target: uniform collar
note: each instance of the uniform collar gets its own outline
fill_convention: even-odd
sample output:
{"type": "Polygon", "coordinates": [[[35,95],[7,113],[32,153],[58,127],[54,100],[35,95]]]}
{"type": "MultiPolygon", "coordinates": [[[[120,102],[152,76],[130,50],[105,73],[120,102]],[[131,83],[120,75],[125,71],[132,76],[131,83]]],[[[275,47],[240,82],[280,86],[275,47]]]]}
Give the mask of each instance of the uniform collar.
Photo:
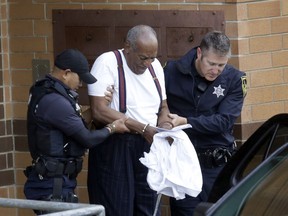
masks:
{"type": "Polygon", "coordinates": [[[195,63],[197,47],[195,47],[188,52],[181,58],[177,61],[177,67],[179,71],[184,74],[191,74],[192,69],[194,69],[191,67],[195,67],[195,63]]]}
{"type": "Polygon", "coordinates": [[[68,94],[70,93],[72,97],[76,100],[78,99],[78,93],[75,91],[70,89],[68,86],[58,79],[54,77],[49,74],[47,74],[46,77],[47,78],[53,81],[58,83],[65,89],[68,94]]]}
{"type": "Polygon", "coordinates": [[[70,90],[70,88],[68,86],[58,79],[54,77],[49,74],[47,74],[46,77],[47,78],[55,82],[57,82],[63,86],[66,90],[70,90]]]}

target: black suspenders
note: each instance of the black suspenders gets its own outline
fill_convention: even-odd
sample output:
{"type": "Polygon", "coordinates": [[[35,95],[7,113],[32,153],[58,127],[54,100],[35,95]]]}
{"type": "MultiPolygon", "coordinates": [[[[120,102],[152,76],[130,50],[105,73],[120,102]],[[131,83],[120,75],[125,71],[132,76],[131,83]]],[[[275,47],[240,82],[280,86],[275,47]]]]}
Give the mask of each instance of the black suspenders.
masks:
{"type": "MultiPolygon", "coordinates": [[[[119,111],[123,113],[127,112],[126,111],[126,84],[124,72],[123,68],[123,64],[120,52],[117,50],[115,50],[113,51],[117,59],[118,68],[119,86],[119,111]]],[[[161,87],[158,79],[156,75],[152,66],[151,64],[148,68],[156,86],[160,98],[160,102],[159,111],[160,111],[162,103],[162,96],[161,87]]]]}

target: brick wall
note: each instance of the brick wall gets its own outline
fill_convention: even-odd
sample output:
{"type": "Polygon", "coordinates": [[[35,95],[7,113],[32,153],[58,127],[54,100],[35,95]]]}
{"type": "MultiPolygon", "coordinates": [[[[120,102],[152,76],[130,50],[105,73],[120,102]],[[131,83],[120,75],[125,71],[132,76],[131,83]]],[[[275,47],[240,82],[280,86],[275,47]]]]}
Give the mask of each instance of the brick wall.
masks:
{"type": "MultiPolygon", "coordinates": [[[[32,82],[32,59],[48,59],[52,69],[53,62],[52,9],[85,9],[144,10],[224,10],[226,19],[226,33],[231,38],[233,55],[230,63],[248,73],[248,94],[246,98],[241,117],[238,121],[237,126],[241,132],[237,136],[240,140],[244,140],[266,119],[277,113],[287,112],[288,108],[288,60],[288,0],[282,0],[174,0],[149,0],[143,1],[133,0],[0,0],[0,31],[1,42],[0,51],[1,55],[0,66],[0,197],[23,198],[23,186],[25,179],[22,171],[31,161],[27,148],[26,131],[26,118],[28,90],[32,82]]],[[[85,160],[85,168],[78,178],[79,185],[78,192],[81,202],[87,202],[86,181],[86,174],[87,160],[85,160]]],[[[32,215],[30,210],[20,210],[0,208],[1,212],[8,213],[5,215],[32,215]]],[[[163,198],[166,205],[162,210],[164,216],[169,215],[167,198],[163,198]]]]}

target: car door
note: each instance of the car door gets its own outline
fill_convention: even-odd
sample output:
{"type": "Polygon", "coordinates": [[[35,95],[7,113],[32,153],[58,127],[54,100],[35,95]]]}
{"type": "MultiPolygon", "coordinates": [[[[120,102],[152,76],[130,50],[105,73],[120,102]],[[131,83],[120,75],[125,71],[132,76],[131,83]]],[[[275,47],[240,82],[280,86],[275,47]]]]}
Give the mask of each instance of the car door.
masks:
{"type": "Polygon", "coordinates": [[[287,170],[288,163],[288,142],[280,147],[262,163],[244,178],[241,182],[231,189],[213,205],[206,203],[201,203],[195,210],[194,216],[216,216],[231,215],[235,216],[266,215],[275,215],[279,216],[288,214],[288,168],[287,170]]]}
{"type": "Polygon", "coordinates": [[[208,201],[213,203],[217,201],[220,197],[232,187],[236,185],[246,176],[270,156],[274,152],[279,148],[285,143],[288,142],[288,114],[284,113],[273,116],[269,119],[254,133],[250,136],[246,142],[242,145],[238,151],[226,165],[221,172],[218,177],[211,192],[210,196],[208,201]]]}

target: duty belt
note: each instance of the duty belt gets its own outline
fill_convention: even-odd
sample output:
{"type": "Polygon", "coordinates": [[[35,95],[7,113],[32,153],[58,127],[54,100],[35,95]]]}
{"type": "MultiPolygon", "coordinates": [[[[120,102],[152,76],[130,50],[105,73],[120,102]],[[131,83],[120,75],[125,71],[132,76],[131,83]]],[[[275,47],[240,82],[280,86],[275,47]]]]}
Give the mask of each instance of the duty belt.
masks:
{"type": "Polygon", "coordinates": [[[41,176],[44,177],[53,177],[61,175],[66,175],[70,178],[76,178],[78,174],[82,169],[83,159],[81,158],[65,158],[61,159],[57,158],[45,157],[42,156],[38,158],[37,159],[34,164],[36,172],[41,176]]]}
{"type": "Polygon", "coordinates": [[[235,150],[232,150],[227,148],[221,147],[217,147],[219,148],[209,149],[196,149],[200,165],[204,167],[205,168],[210,168],[219,167],[225,164],[229,161],[233,154],[235,150]]]}

